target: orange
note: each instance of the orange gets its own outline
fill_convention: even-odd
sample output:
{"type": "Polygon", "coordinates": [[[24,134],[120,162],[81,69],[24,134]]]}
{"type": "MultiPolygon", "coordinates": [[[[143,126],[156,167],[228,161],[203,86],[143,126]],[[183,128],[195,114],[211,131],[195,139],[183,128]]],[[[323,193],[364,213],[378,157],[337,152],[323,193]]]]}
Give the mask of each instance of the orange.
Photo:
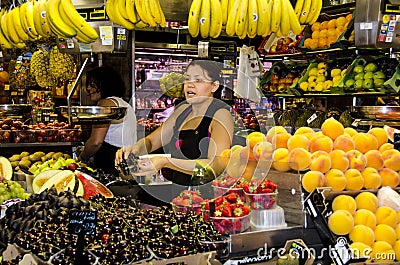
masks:
{"type": "Polygon", "coordinates": [[[318,30],[316,31],[314,31],[311,36],[313,40],[314,39],[319,39],[320,37],[320,31],[318,30]]]}
{"type": "Polygon", "coordinates": [[[319,34],[319,38],[324,38],[328,37],[328,30],[326,29],[324,29],[320,31],[319,34]]]}
{"type": "Polygon", "coordinates": [[[328,29],[335,29],[336,27],[336,19],[332,19],[328,21],[328,27],[327,25],[328,29]]]}
{"type": "Polygon", "coordinates": [[[345,26],[347,22],[346,17],[342,16],[336,19],[336,27],[345,26]]]}
{"type": "Polygon", "coordinates": [[[316,22],[312,24],[311,29],[313,32],[319,30],[320,30],[321,24],[320,22],[316,22]]]}
{"type": "Polygon", "coordinates": [[[328,21],[323,21],[322,23],[321,21],[320,30],[327,29],[328,27],[328,21]]]}

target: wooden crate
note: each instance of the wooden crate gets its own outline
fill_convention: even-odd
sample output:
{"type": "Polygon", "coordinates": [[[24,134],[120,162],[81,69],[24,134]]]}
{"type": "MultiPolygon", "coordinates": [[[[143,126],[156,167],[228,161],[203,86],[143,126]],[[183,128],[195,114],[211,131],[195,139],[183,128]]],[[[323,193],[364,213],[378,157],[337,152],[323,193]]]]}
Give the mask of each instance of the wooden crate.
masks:
{"type": "Polygon", "coordinates": [[[306,221],[305,212],[303,209],[304,194],[302,193],[301,182],[301,175],[297,173],[287,172],[280,172],[273,170],[268,171],[267,178],[271,180],[278,185],[278,205],[284,209],[285,216],[285,220],[288,226],[293,226],[297,225],[304,226],[306,221]]]}

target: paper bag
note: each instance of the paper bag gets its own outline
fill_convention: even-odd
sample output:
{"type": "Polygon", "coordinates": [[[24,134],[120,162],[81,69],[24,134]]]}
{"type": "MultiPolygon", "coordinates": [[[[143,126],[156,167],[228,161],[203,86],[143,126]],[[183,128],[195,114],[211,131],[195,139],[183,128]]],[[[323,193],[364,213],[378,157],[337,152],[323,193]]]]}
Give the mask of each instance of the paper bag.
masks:
{"type": "Polygon", "coordinates": [[[245,45],[240,49],[239,66],[237,80],[237,84],[235,88],[235,92],[241,97],[252,101],[257,103],[261,102],[262,94],[258,88],[262,72],[262,65],[260,61],[259,57],[254,47],[249,47],[245,45]]]}

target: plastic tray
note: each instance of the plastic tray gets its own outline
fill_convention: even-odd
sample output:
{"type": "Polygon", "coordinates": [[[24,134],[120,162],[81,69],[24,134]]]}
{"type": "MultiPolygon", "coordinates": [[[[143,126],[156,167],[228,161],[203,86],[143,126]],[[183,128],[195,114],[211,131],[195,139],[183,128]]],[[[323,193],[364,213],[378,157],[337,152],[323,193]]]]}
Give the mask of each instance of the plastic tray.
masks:
{"type": "Polygon", "coordinates": [[[250,219],[251,215],[249,213],[248,215],[241,217],[210,217],[216,229],[222,234],[236,234],[241,233],[247,230],[250,226],[250,219]]]}
{"type": "Polygon", "coordinates": [[[265,210],[252,210],[250,214],[251,216],[251,225],[257,228],[261,228],[268,229],[272,228],[285,227],[286,225],[285,219],[284,212],[283,208],[277,205],[275,205],[275,207],[271,209],[265,210]]]}

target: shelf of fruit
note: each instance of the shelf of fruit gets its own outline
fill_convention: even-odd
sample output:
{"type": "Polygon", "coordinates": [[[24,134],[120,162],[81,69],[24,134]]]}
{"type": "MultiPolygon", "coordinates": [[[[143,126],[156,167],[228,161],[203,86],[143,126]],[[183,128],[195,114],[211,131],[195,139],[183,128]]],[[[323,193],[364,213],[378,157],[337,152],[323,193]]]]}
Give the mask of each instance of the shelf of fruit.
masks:
{"type": "Polygon", "coordinates": [[[0,144],[4,144],[13,143],[17,144],[22,143],[33,143],[66,142],[82,142],[82,131],[80,126],[78,125],[73,126],[63,122],[42,123],[27,125],[20,121],[11,119],[10,117],[0,121],[0,144]]]}
{"type": "Polygon", "coordinates": [[[320,95],[349,96],[378,95],[397,94],[400,86],[400,74],[399,65],[396,59],[380,56],[357,56],[353,60],[345,58],[330,59],[324,60],[316,58],[307,65],[300,65],[296,64],[285,66],[278,64],[274,64],[269,71],[265,73],[260,83],[262,90],[266,96],[294,96],[305,97],[320,95]]]}

